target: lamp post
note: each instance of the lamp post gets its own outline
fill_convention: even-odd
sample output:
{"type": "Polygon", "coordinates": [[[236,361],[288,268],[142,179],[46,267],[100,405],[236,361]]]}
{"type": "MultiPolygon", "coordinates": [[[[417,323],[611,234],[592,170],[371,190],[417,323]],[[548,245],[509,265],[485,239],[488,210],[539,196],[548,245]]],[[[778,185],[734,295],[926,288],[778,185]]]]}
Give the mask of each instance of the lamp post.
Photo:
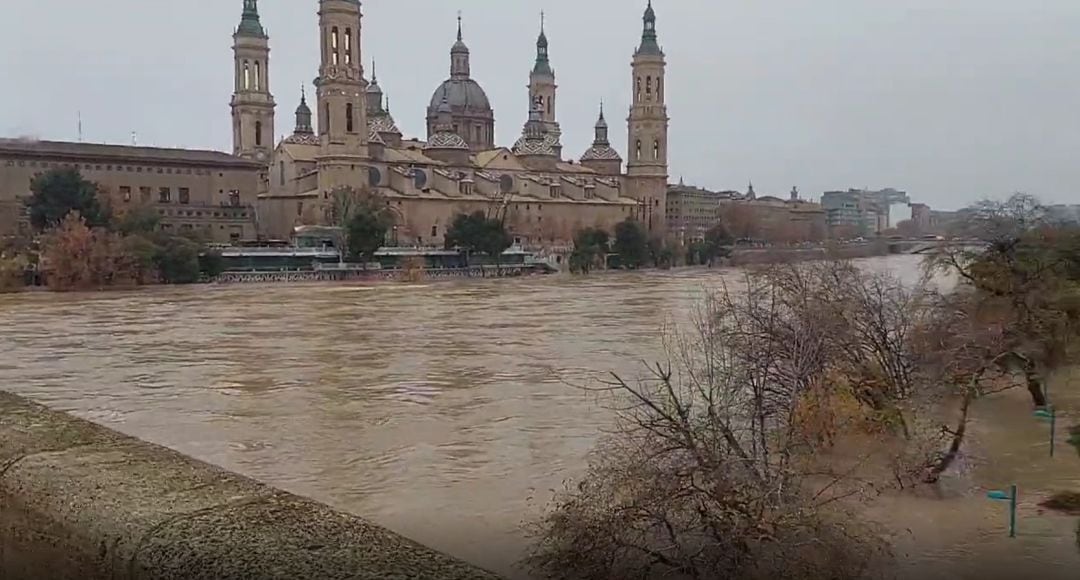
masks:
{"type": "Polygon", "coordinates": [[[1009,492],[994,490],[987,493],[988,499],[999,501],[1009,501],[1009,538],[1016,538],[1016,513],[1018,493],[1017,487],[1014,483],[1010,488],[1009,492]]]}
{"type": "Polygon", "coordinates": [[[1034,412],[1034,416],[1042,420],[1048,420],[1050,423],[1050,456],[1053,457],[1055,452],[1056,426],[1056,409],[1051,405],[1047,405],[1046,408],[1037,410],[1034,412]]]}

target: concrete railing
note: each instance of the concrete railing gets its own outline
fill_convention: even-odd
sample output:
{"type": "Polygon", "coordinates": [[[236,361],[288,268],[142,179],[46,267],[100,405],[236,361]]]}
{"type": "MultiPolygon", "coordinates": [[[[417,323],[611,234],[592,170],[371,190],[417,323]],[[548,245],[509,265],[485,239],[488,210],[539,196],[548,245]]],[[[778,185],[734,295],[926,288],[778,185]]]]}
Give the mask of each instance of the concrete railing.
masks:
{"type": "Polygon", "coordinates": [[[495,579],[495,575],[464,563],[353,516],[192,459],[175,452],[45,408],[21,398],[0,391],[0,578],[7,580],[178,580],[196,578],[223,580],[294,580],[416,578],[443,579],[495,579]]]}

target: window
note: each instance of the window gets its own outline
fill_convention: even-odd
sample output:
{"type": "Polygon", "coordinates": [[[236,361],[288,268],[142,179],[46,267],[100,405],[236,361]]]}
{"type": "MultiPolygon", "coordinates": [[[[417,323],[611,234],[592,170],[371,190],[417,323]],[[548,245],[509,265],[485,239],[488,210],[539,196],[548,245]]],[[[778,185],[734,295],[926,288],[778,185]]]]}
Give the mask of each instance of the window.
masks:
{"type": "Polygon", "coordinates": [[[261,65],[260,61],[255,61],[254,66],[255,75],[254,78],[254,86],[256,91],[261,90],[262,83],[261,76],[261,65]]]}
{"type": "Polygon", "coordinates": [[[255,126],[255,143],[257,147],[262,147],[262,121],[256,121],[255,126]]]}
{"type": "Polygon", "coordinates": [[[149,202],[151,197],[151,187],[140,187],[140,200],[143,202],[149,202]]]}
{"type": "Polygon", "coordinates": [[[651,97],[652,91],[652,78],[650,75],[646,80],[646,95],[650,95],[651,97]]]}
{"type": "Polygon", "coordinates": [[[431,229],[431,237],[433,238],[437,238],[438,236],[438,229],[437,225],[433,225],[431,229]]]}
{"type": "Polygon", "coordinates": [[[638,99],[640,100],[641,96],[642,89],[642,85],[641,78],[637,76],[636,83],[636,94],[638,99]]]}
{"type": "Polygon", "coordinates": [[[188,188],[179,188],[179,204],[190,204],[190,192],[188,188]]]}
{"type": "Polygon", "coordinates": [[[251,82],[251,77],[250,64],[246,59],[243,64],[243,90],[250,90],[251,82]]]}
{"type": "Polygon", "coordinates": [[[164,172],[163,168],[159,168],[161,167],[157,168],[157,173],[159,174],[163,174],[164,172]]]}
{"type": "Polygon", "coordinates": [[[331,131],[331,112],[329,102],[325,106],[325,129],[324,134],[329,134],[331,131]]]}
{"type": "Polygon", "coordinates": [[[131,201],[131,186],[120,186],[119,188],[120,194],[121,192],[122,199],[125,203],[131,201]]]}
{"type": "Polygon", "coordinates": [[[353,105],[352,103],[347,103],[346,108],[346,130],[350,133],[354,132],[353,105]]]}
{"type": "Polygon", "coordinates": [[[659,160],[660,154],[660,145],[658,141],[658,140],[654,141],[653,155],[653,159],[655,160],[659,160]]]}
{"type": "Polygon", "coordinates": [[[193,229],[193,228],[192,224],[182,224],[180,229],[189,230],[193,229]]]}
{"type": "Polygon", "coordinates": [[[331,33],[331,58],[333,66],[337,66],[339,62],[339,54],[338,50],[339,46],[338,37],[339,32],[337,27],[333,27],[331,33]]]}
{"type": "Polygon", "coordinates": [[[641,160],[641,141],[637,139],[636,143],[635,156],[637,160],[641,160]]]}
{"type": "Polygon", "coordinates": [[[279,164],[279,185],[284,187],[285,183],[285,165],[282,160],[279,164]]]}
{"type": "Polygon", "coordinates": [[[663,88],[663,77],[657,77],[657,86],[656,90],[657,94],[657,99],[661,101],[663,100],[663,96],[662,92],[663,88]]]}
{"type": "Polygon", "coordinates": [[[299,217],[303,215],[303,203],[302,201],[298,201],[296,207],[296,215],[299,217]]]}
{"type": "Polygon", "coordinates": [[[346,28],[345,35],[345,65],[352,65],[352,33],[351,28],[346,28]]]}
{"type": "Polygon", "coordinates": [[[171,189],[168,187],[161,187],[159,190],[159,203],[167,203],[171,202],[171,189]]]}

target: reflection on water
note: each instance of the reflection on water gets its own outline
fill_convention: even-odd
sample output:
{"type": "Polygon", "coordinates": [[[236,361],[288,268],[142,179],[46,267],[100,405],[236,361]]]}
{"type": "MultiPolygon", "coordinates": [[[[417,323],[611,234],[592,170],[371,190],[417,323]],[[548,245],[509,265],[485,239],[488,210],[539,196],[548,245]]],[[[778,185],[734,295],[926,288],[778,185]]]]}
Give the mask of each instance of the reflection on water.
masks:
{"type": "MultiPolygon", "coordinates": [[[[566,384],[594,372],[639,373],[640,362],[659,355],[657,329],[669,319],[681,320],[705,287],[719,282],[719,272],[675,272],[378,286],[310,285],[162,288],[139,292],[86,295],[30,294],[0,298],[0,387],[372,519],[412,538],[489,567],[507,572],[523,546],[519,523],[538,512],[554,488],[583,471],[585,456],[610,417],[587,394],[566,384]]],[[[1046,458],[1046,427],[1030,419],[1025,405],[995,400],[979,402],[975,432],[981,453],[968,459],[976,468],[967,491],[945,500],[908,498],[886,499],[880,508],[901,535],[902,556],[916,567],[932,564],[943,573],[972,577],[1020,558],[1026,575],[1041,571],[1044,578],[1079,565],[1074,520],[1038,512],[1038,498],[1049,490],[1080,488],[1080,462],[1072,453],[1046,458]],[[1002,507],[982,499],[983,487],[1021,485],[1021,536],[1012,542],[1005,538],[1002,507]]],[[[915,257],[867,260],[868,267],[893,269],[909,278],[919,275],[915,257]]],[[[1066,413],[1080,408],[1080,399],[1064,400],[1060,387],[1058,404],[1066,413]]]]}

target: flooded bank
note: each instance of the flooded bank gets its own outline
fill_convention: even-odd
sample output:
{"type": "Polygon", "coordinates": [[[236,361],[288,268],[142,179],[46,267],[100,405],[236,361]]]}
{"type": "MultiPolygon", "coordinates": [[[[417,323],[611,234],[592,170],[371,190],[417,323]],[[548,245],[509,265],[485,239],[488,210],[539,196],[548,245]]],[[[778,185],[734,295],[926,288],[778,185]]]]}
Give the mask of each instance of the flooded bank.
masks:
{"type": "MultiPolygon", "coordinates": [[[[525,545],[520,524],[540,510],[554,488],[583,472],[586,455],[611,416],[590,397],[565,381],[612,370],[632,377],[661,353],[657,329],[667,321],[683,319],[705,288],[738,271],[676,271],[368,286],[289,284],[155,288],[137,292],[76,295],[37,293],[0,297],[0,387],[363,516],[414,539],[476,563],[507,573],[525,545]]],[[[963,476],[948,483],[941,497],[885,497],[872,509],[898,531],[898,553],[909,572],[932,578],[982,578],[979,572],[1013,570],[1024,576],[1053,579],[1065,569],[1080,569],[1075,518],[1042,512],[1037,503],[1056,490],[1080,489],[1080,457],[1061,440],[1056,458],[1048,458],[1048,426],[1033,419],[1020,391],[978,402],[963,476]],[[1021,488],[1019,537],[1008,539],[1005,506],[985,499],[985,490],[1014,484],[1021,488]]],[[[1079,422],[1080,388],[1054,387],[1063,427],[1079,422]]],[[[865,260],[866,267],[892,270],[910,280],[920,275],[917,256],[865,260]]]]}

